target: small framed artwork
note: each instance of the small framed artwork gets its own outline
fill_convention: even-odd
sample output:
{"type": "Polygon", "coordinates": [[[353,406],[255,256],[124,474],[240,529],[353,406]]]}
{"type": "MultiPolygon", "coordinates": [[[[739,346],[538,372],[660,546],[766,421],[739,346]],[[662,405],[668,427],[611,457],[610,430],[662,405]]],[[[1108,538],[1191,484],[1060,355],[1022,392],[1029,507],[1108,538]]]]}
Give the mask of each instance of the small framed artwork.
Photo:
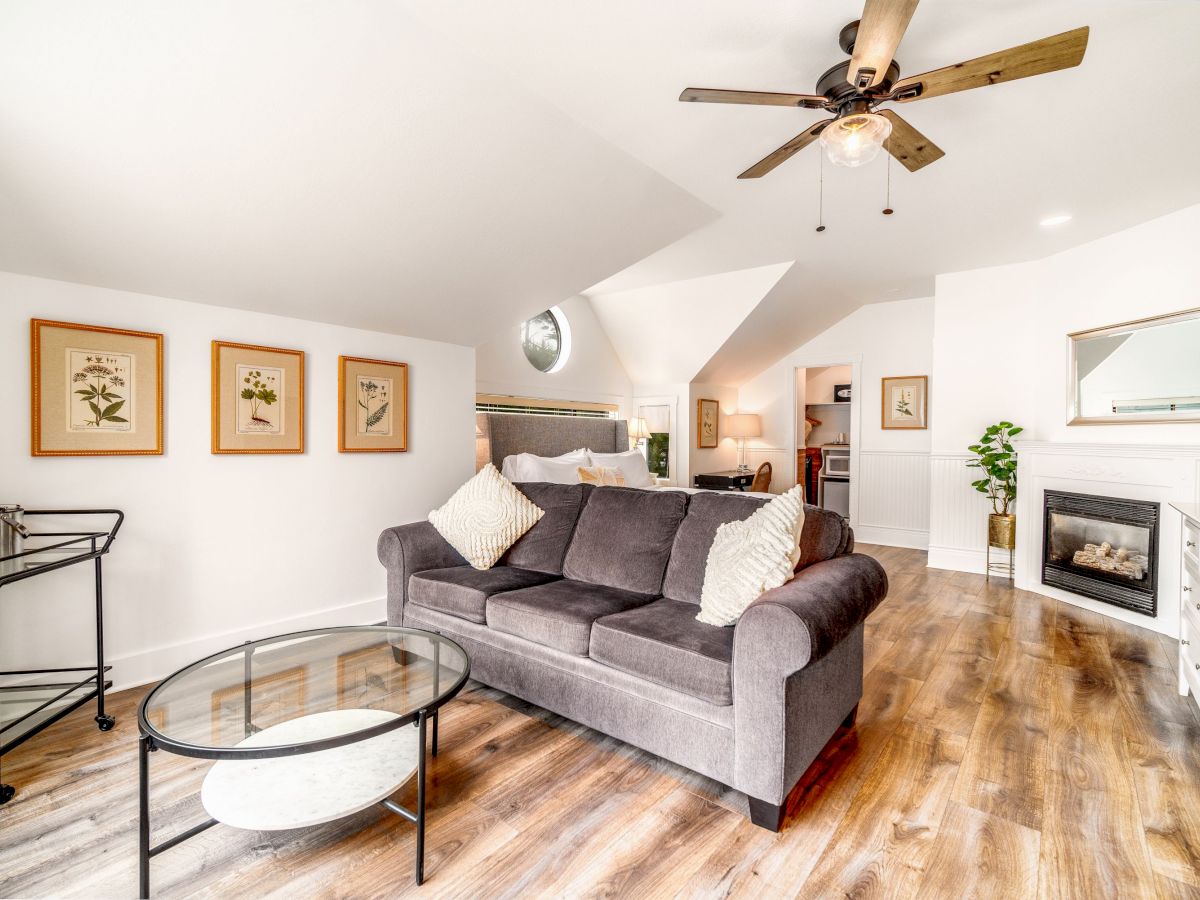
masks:
{"type": "Polygon", "coordinates": [[[304,351],[218,341],[212,341],[212,449],[213,454],[256,453],[304,453],[304,351]]]}
{"type": "Polygon", "coordinates": [[[882,417],[881,428],[886,429],[926,429],[928,425],[927,403],[928,387],[928,376],[908,376],[906,377],[886,377],[882,379],[882,417]]]}
{"type": "Polygon", "coordinates": [[[849,403],[852,399],[852,384],[834,384],[834,402],[844,402],[849,403]]]}
{"type": "Polygon", "coordinates": [[[698,399],[697,404],[697,448],[716,448],[719,440],[719,406],[718,401],[710,399],[698,399]]]}
{"type": "Polygon", "coordinates": [[[36,319],[31,320],[31,451],[33,456],[62,456],[161,455],[163,451],[163,334],[36,319]]]}
{"type": "Polygon", "coordinates": [[[339,355],[338,452],[403,452],[407,450],[408,365],[403,363],[339,355]]]}

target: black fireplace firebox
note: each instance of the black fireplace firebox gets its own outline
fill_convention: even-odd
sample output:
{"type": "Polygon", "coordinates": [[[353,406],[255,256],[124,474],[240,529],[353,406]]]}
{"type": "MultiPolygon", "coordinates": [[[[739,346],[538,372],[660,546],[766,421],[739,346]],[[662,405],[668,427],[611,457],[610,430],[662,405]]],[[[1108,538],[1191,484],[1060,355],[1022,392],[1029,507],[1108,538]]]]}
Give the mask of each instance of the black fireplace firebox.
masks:
{"type": "Polygon", "coordinates": [[[1043,562],[1042,583],[1060,588],[1148,616],[1156,616],[1159,503],[1046,490],[1044,498],[1043,562]]]}

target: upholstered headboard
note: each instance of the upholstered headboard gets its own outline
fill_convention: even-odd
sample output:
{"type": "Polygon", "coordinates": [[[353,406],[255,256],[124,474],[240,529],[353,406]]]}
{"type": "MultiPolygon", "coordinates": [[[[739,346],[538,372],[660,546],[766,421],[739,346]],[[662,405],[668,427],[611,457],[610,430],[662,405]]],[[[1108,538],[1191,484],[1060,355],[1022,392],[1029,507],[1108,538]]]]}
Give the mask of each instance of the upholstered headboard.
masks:
{"type": "Polygon", "coordinates": [[[499,468],[506,456],[526,452],[542,456],[557,456],[579,448],[588,448],[597,452],[623,452],[629,450],[627,420],[558,416],[528,415],[493,413],[477,413],[477,423],[488,446],[487,457],[499,468]]]}

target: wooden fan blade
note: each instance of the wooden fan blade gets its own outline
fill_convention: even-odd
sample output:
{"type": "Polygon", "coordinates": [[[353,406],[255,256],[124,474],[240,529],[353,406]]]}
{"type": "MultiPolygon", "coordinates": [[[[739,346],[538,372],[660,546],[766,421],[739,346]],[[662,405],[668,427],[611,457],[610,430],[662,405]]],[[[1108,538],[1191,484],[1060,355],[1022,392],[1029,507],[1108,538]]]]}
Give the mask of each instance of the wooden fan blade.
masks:
{"type": "Polygon", "coordinates": [[[817,139],[821,131],[835,119],[829,119],[817,123],[791,140],[739,175],[739,179],[758,178],[766,174],[817,139]]]}
{"type": "Polygon", "coordinates": [[[861,90],[878,84],[885,75],[918,4],[918,0],[867,0],[855,39],[847,81],[861,90]]]}
{"type": "Polygon", "coordinates": [[[884,144],[884,148],[910,171],[914,172],[944,156],[944,152],[899,115],[890,109],[878,112],[892,123],[892,132],[884,144]]]}
{"type": "Polygon", "coordinates": [[[761,105],[824,109],[828,102],[826,97],[816,95],[697,88],[688,87],[680,95],[679,100],[686,102],[698,102],[761,105]]]}
{"type": "Polygon", "coordinates": [[[937,96],[1023,78],[1077,66],[1082,61],[1088,41],[1089,27],[1085,26],[1077,29],[909,78],[903,79],[894,86],[892,96],[897,102],[907,102],[918,99],[937,96]]]}

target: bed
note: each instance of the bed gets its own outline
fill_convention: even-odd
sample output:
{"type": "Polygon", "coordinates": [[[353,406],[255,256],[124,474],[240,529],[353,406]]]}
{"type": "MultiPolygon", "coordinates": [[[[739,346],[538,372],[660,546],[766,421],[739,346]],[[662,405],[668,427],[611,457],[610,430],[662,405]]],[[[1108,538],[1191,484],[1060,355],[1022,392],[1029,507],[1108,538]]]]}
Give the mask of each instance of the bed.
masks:
{"type": "MultiPolygon", "coordinates": [[[[542,457],[556,457],[585,447],[594,453],[621,453],[630,450],[627,420],[559,416],[525,415],[494,413],[477,413],[477,463],[480,468],[489,461],[503,472],[505,458],[527,452],[542,457]]],[[[666,489],[694,493],[711,490],[684,486],[662,486],[655,484],[645,489],[666,489]]],[[[772,494],[745,492],[749,495],[771,498],[772,494]]]]}

